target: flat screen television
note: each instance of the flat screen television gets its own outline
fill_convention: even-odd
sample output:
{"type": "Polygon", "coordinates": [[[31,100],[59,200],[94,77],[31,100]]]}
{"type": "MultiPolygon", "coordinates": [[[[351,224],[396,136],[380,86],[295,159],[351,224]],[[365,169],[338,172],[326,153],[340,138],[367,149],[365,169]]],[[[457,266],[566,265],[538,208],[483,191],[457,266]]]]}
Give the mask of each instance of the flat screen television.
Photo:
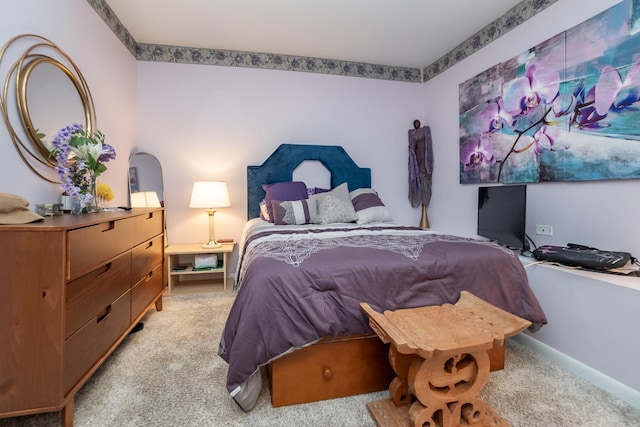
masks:
{"type": "Polygon", "coordinates": [[[479,187],[478,196],[477,234],[494,241],[499,244],[512,249],[528,252],[529,248],[525,230],[526,216],[526,185],[508,185],[502,186],[479,187]]]}

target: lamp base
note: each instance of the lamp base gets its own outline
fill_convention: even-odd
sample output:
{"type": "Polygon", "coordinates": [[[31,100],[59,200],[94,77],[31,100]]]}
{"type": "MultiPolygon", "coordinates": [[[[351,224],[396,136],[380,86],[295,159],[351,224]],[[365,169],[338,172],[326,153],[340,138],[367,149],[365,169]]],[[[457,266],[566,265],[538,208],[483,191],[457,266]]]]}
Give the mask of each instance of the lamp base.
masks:
{"type": "Polygon", "coordinates": [[[207,243],[202,245],[202,248],[205,249],[210,249],[223,247],[221,246],[223,245],[212,240],[207,243]]]}

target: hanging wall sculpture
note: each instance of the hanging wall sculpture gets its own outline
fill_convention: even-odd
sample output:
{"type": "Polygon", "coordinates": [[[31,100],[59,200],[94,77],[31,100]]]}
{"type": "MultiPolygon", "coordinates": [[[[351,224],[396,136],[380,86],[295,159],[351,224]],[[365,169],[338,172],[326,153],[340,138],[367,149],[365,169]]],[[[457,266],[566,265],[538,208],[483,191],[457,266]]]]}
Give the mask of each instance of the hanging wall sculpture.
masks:
{"type": "Polygon", "coordinates": [[[422,207],[422,215],[420,223],[420,227],[425,229],[430,227],[427,214],[427,208],[430,202],[432,191],[433,155],[432,141],[431,136],[430,127],[426,126],[422,127],[419,120],[414,120],[413,124],[414,128],[408,131],[409,143],[408,176],[409,176],[409,199],[412,207],[422,207]]]}
{"type": "Polygon", "coordinates": [[[460,183],[518,183],[552,181],[579,181],[640,178],[640,0],[625,0],[591,19],[532,48],[516,57],[495,66],[460,85],[460,183]]]}

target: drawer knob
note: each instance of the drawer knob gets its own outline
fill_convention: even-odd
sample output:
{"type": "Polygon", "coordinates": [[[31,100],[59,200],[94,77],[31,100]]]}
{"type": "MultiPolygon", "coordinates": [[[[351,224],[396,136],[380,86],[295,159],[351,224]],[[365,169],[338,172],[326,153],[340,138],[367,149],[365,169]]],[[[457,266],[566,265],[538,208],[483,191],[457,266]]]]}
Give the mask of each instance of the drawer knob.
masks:
{"type": "Polygon", "coordinates": [[[325,381],[329,381],[331,380],[333,375],[332,371],[328,368],[325,368],[323,372],[323,377],[325,381]]]}

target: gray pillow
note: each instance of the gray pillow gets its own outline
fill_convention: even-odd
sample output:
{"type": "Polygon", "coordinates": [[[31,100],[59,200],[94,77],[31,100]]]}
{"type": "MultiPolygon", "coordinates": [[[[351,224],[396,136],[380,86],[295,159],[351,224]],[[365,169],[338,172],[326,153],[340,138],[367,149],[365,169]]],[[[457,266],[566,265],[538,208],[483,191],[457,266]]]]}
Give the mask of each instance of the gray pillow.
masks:
{"type": "Polygon", "coordinates": [[[341,184],[330,191],[316,194],[309,196],[309,199],[314,199],[317,201],[317,205],[320,206],[322,202],[326,197],[331,196],[339,200],[351,202],[351,198],[350,197],[347,182],[341,184]]]}
{"type": "Polygon", "coordinates": [[[318,223],[322,224],[341,223],[349,223],[357,220],[357,216],[352,203],[350,199],[346,201],[337,198],[330,195],[326,195],[318,207],[318,223]]]}

